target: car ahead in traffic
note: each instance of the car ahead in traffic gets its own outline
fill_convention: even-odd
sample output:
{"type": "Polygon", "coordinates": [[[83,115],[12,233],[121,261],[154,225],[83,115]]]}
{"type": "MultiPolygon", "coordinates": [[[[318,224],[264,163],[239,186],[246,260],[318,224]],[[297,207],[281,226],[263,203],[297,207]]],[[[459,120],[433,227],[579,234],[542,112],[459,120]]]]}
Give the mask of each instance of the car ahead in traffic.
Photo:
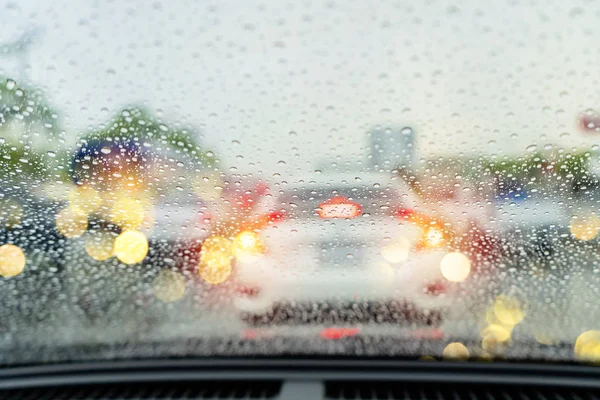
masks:
{"type": "Polygon", "coordinates": [[[262,230],[259,236],[247,238],[264,246],[263,255],[258,257],[237,257],[235,265],[238,287],[234,304],[245,320],[254,324],[291,323],[393,323],[410,322],[438,324],[448,305],[459,292],[456,282],[465,281],[471,270],[470,260],[460,252],[452,252],[453,234],[448,224],[427,214],[428,208],[401,178],[375,173],[354,175],[327,175],[283,187],[277,203],[285,210],[286,217],[275,225],[262,230]]]}

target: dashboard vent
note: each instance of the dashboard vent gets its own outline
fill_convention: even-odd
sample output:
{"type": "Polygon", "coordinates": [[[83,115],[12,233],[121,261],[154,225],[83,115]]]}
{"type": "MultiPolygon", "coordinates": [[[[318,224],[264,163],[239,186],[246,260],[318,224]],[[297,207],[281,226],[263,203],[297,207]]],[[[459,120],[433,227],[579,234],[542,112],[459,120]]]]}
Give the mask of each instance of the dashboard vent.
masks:
{"type": "Polygon", "coordinates": [[[160,400],[217,399],[270,399],[276,397],[281,389],[281,381],[211,381],[209,382],[165,382],[97,385],[41,387],[33,389],[0,390],[0,399],[21,400],[118,400],[124,399],[131,400],[160,400]]]}
{"type": "Polygon", "coordinates": [[[458,400],[462,399],[475,400],[554,400],[577,399],[593,399],[600,395],[600,391],[588,389],[547,387],[538,387],[503,385],[453,384],[419,383],[389,382],[351,382],[331,381],[325,383],[325,398],[331,400],[354,400],[373,399],[398,400],[449,399],[458,400]]]}

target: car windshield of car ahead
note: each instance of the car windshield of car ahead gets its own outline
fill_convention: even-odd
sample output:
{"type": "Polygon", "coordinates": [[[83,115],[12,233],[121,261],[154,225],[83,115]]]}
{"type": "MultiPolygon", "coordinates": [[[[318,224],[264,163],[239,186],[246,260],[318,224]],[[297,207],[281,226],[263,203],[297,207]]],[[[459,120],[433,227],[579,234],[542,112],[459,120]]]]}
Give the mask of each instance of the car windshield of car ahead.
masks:
{"type": "Polygon", "coordinates": [[[493,360],[498,359],[596,362],[600,361],[600,86],[598,82],[600,9],[584,1],[515,2],[377,1],[126,1],[52,2],[0,0],[0,360],[0,364],[143,357],[259,355],[385,356],[450,360],[493,360]]]}

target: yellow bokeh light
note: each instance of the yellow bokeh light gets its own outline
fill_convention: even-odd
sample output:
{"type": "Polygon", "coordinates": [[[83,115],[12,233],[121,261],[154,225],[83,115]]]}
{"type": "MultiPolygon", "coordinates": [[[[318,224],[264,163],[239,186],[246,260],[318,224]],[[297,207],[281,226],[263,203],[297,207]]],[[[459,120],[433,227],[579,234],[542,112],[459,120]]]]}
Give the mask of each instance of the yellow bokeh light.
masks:
{"type": "Polygon", "coordinates": [[[464,280],[469,276],[471,268],[471,263],[469,259],[463,253],[457,252],[453,252],[447,254],[443,257],[440,265],[442,274],[447,280],[454,282],[460,282],[464,280]]]}
{"type": "Polygon", "coordinates": [[[231,262],[229,259],[228,264],[224,264],[219,262],[213,264],[209,263],[205,263],[201,262],[199,265],[198,272],[202,279],[209,283],[214,284],[218,284],[224,282],[228,279],[231,274],[232,270],[231,262]]]}
{"type": "Polygon", "coordinates": [[[505,342],[511,339],[511,328],[503,325],[493,324],[483,329],[481,333],[483,338],[491,338],[498,342],[505,342]]]}
{"type": "Polygon", "coordinates": [[[78,209],[67,207],[59,212],[56,216],[56,226],[59,233],[68,238],[75,238],[84,234],[88,225],[88,220],[85,214],[78,209]]]}
{"type": "Polygon", "coordinates": [[[136,229],[140,227],[144,221],[145,213],[144,206],[139,199],[131,198],[120,198],[115,201],[110,212],[109,218],[115,224],[124,229],[136,229]]]}
{"type": "Polygon", "coordinates": [[[591,213],[587,215],[580,215],[574,216],[571,220],[570,225],[570,229],[572,234],[576,239],[584,241],[588,241],[593,239],[597,236],[600,231],[600,218],[595,213],[591,213]]]}
{"type": "Polygon", "coordinates": [[[459,360],[464,361],[468,360],[470,355],[469,351],[465,345],[459,342],[452,342],[447,345],[443,351],[443,358],[447,360],[459,360]]]}
{"type": "Polygon", "coordinates": [[[21,205],[16,201],[11,199],[5,199],[0,202],[0,226],[10,229],[15,227],[21,223],[23,215],[23,209],[21,205]]]}
{"type": "Polygon", "coordinates": [[[91,232],[86,235],[85,240],[85,249],[87,254],[94,259],[100,261],[105,260],[113,256],[114,252],[114,247],[115,237],[111,232],[105,231],[100,231],[98,232],[91,232]]]}
{"type": "Polygon", "coordinates": [[[114,248],[114,255],[122,262],[126,264],[135,264],[141,262],[146,256],[148,252],[148,242],[146,236],[141,232],[132,230],[130,231],[126,231],[122,233],[115,239],[114,248]]]}
{"type": "Polygon", "coordinates": [[[230,263],[233,256],[233,250],[231,241],[221,236],[212,236],[203,241],[200,254],[200,258],[202,262],[210,264],[226,265],[230,263]]]}
{"type": "Polygon", "coordinates": [[[495,299],[493,307],[494,313],[496,317],[502,324],[511,325],[515,325],[521,322],[525,318],[525,313],[522,308],[521,303],[516,299],[508,296],[500,295],[495,299]]]}
{"type": "Polygon", "coordinates": [[[22,250],[17,246],[12,244],[7,244],[0,246],[0,275],[6,278],[11,277],[18,275],[22,272],[24,268],[26,263],[26,259],[24,254],[22,250]]]}
{"type": "Polygon", "coordinates": [[[552,337],[552,336],[546,333],[542,332],[536,332],[538,333],[534,333],[534,337],[538,343],[545,345],[551,345],[555,344],[555,340],[552,337]]]}
{"type": "Polygon", "coordinates": [[[435,227],[430,227],[425,231],[424,238],[425,245],[428,247],[438,247],[444,244],[445,240],[444,232],[440,229],[435,227]]]}
{"type": "Polygon", "coordinates": [[[502,342],[492,335],[487,335],[482,338],[481,346],[484,351],[493,354],[497,354],[503,352],[507,347],[507,341],[502,342]]]}
{"type": "Polygon", "coordinates": [[[410,249],[410,242],[407,238],[401,237],[396,241],[384,246],[381,250],[381,254],[385,261],[392,263],[399,263],[406,260],[408,258],[410,249]]]}
{"type": "Polygon", "coordinates": [[[203,243],[200,255],[200,262],[198,268],[199,275],[206,281],[212,284],[216,284],[221,283],[228,279],[231,273],[232,269],[231,265],[233,256],[232,242],[224,237],[218,236],[208,237],[203,243]]]}
{"type": "Polygon", "coordinates": [[[262,240],[258,234],[252,231],[243,231],[236,235],[232,242],[232,247],[233,255],[238,259],[249,262],[255,260],[264,253],[265,248],[262,240]]]}
{"type": "Polygon", "coordinates": [[[185,290],[185,279],[183,275],[177,272],[166,269],[162,269],[158,274],[152,283],[154,295],[160,300],[166,303],[177,301],[183,297],[185,290]]]}
{"type": "Polygon", "coordinates": [[[90,186],[79,186],[81,187],[76,187],[71,190],[68,195],[69,207],[73,209],[77,209],[84,214],[89,214],[94,212],[99,209],[102,204],[102,198],[99,192],[90,186]]]}
{"type": "Polygon", "coordinates": [[[600,331],[594,330],[590,330],[581,334],[577,339],[574,348],[574,352],[576,357],[581,360],[590,361],[596,361],[600,360],[600,331]]]}

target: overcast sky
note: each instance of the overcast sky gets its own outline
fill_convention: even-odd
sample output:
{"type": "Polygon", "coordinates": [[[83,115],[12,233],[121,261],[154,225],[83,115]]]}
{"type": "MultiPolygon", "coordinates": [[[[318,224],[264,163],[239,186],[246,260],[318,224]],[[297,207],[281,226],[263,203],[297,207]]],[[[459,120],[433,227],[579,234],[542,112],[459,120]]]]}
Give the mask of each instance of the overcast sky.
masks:
{"type": "Polygon", "coordinates": [[[205,1],[88,1],[56,0],[49,2],[26,0],[0,2],[0,44],[12,41],[29,28],[40,28],[40,33],[29,53],[29,67],[23,72],[13,56],[0,56],[0,72],[41,85],[62,114],[66,127],[74,136],[105,120],[126,104],[143,103],[169,121],[197,126],[203,133],[203,139],[225,162],[241,171],[304,173],[326,160],[365,158],[366,132],[373,126],[413,124],[418,132],[418,151],[421,156],[455,154],[459,152],[518,153],[531,145],[588,146],[598,140],[577,132],[574,121],[579,111],[600,106],[600,4],[584,1],[457,1],[271,1],[235,0],[205,1]]]}

